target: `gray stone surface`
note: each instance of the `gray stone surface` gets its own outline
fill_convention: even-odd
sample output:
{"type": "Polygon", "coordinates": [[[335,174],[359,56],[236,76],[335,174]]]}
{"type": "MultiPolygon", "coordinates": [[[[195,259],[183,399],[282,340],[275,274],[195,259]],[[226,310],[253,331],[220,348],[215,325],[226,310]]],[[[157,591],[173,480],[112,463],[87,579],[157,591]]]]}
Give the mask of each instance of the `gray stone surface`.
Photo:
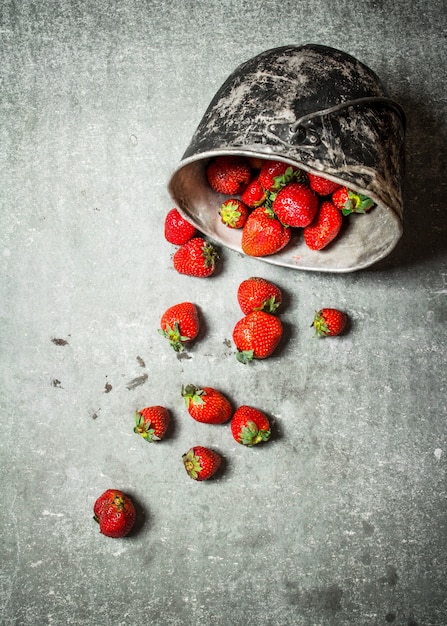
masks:
{"type": "Polygon", "coordinates": [[[2,625],[176,626],[182,624],[268,626],[445,626],[447,619],[446,544],[446,304],[447,288],[445,194],[446,130],[446,14],[443,2],[368,1],[355,8],[345,1],[154,1],[3,1],[1,7],[1,305],[1,554],[0,621],[2,625]],[[390,257],[365,271],[343,275],[304,272],[273,266],[222,248],[220,271],[208,280],[180,277],[171,266],[172,247],[163,239],[162,222],[171,205],[166,184],[214,93],[237,64],[270,47],[310,42],[342,48],[374,69],[408,115],[404,237],[390,257]],[[230,332],[240,315],[235,296],[240,280],[257,274],[277,282],[287,298],[281,315],[287,330],[283,345],[273,358],[246,367],[236,362],[230,332]],[[184,407],[179,388],[186,383],[217,386],[237,404],[250,403],[266,411],[276,422],[271,443],[245,450],[231,439],[228,426],[208,427],[192,421],[184,407]],[[134,496],[140,512],[137,531],[123,541],[102,537],[92,519],[93,501],[108,487],[119,487],[134,496]],[[201,309],[207,330],[185,358],[178,358],[156,331],[164,308],[184,299],[192,299],[201,309]],[[163,404],[171,410],[176,424],[168,440],[149,445],[132,432],[132,411],[146,404],[163,404]],[[184,473],[180,455],[196,442],[215,446],[225,457],[225,471],[213,482],[197,484],[184,473]],[[353,321],[348,333],[337,339],[315,340],[309,327],[315,309],[328,304],[345,308],[353,321]]]}

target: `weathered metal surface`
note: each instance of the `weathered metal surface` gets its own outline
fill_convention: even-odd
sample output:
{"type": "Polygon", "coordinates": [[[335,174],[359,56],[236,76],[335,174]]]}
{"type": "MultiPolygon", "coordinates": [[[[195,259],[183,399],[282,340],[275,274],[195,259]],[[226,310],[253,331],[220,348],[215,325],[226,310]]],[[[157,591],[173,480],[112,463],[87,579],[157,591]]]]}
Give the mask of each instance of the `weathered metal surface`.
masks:
{"type": "Polygon", "coordinates": [[[298,233],[290,245],[278,254],[261,258],[268,262],[307,270],[352,271],[372,264],[392,252],[402,233],[402,192],[405,116],[399,105],[390,99],[377,75],[360,61],[339,50],[323,46],[309,44],[301,46],[287,46],[266,51],[242,64],[233,72],[214,96],[169,183],[169,190],[178,207],[198,228],[221,243],[240,251],[240,232],[230,231],[220,223],[217,211],[223,199],[208,188],[205,172],[209,159],[218,154],[229,153],[283,160],[341,183],[374,199],[378,206],[366,215],[352,215],[345,231],[328,249],[317,252],[308,250],[298,233]]]}

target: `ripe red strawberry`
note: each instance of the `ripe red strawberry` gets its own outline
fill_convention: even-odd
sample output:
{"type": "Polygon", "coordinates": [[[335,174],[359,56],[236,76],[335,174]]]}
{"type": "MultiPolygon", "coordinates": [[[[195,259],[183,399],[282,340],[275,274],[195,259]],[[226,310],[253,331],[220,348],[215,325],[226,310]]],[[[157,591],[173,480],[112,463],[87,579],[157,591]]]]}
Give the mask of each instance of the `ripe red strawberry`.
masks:
{"type": "Polygon", "coordinates": [[[134,432],[142,436],[146,441],[151,442],[160,441],[165,435],[169,425],[170,417],[169,411],[165,407],[156,405],[156,406],[147,407],[140,410],[135,413],[135,423],[134,432]]]}
{"type": "Polygon", "coordinates": [[[194,237],[176,251],[173,257],[173,263],[174,267],[179,273],[197,277],[207,277],[214,273],[217,257],[217,253],[213,245],[201,237],[194,237]]]}
{"type": "Polygon", "coordinates": [[[133,526],[136,518],[136,513],[134,505],[131,499],[121,491],[116,489],[109,489],[102,494],[96,501],[94,505],[94,519],[99,525],[101,533],[109,537],[115,538],[119,538],[123,537],[129,533],[133,526]]]}
{"type": "Polygon", "coordinates": [[[175,245],[182,245],[184,244],[197,234],[196,228],[183,217],[176,208],[172,208],[167,214],[165,218],[164,229],[164,236],[167,241],[175,245]]]}
{"type": "Polygon", "coordinates": [[[308,173],[308,177],[310,188],[321,196],[325,196],[331,194],[336,190],[341,187],[341,185],[322,176],[310,173],[308,173]]]}
{"type": "Polygon", "coordinates": [[[243,157],[235,155],[223,155],[217,157],[211,161],[206,170],[207,177],[210,187],[216,192],[228,195],[237,195],[241,193],[249,183],[251,176],[251,170],[247,160],[243,157]]]}
{"type": "Polygon", "coordinates": [[[198,311],[196,306],[190,302],[184,302],[174,305],[168,308],[161,317],[159,333],[168,339],[171,346],[176,352],[180,352],[184,350],[184,344],[193,341],[197,336],[200,328],[198,311]]]}
{"type": "Polygon", "coordinates": [[[237,297],[240,308],[245,315],[257,310],[262,310],[273,314],[282,302],[282,292],[277,286],[263,278],[259,277],[252,277],[241,282],[238,288],[237,297]]]}
{"type": "Polygon", "coordinates": [[[275,216],[271,210],[262,206],[253,210],[249,216],[242,232],[241,246],[244,253],[250,256],[260,257],[274,254],[283,248],[289,243],[291,235],[290,229],[285,227],[275,216]]]}
{"type": "Polygon", "coordinates": [[[241,405],[235,412],[230,425],[231,431],[234,438],[237,442],[247,446],[252,446],[268,440],[271,434],[270,425],[268,418],[263,412],[255,408],[245,405],[241,405]]]}
{"type": "Polygon", "coordinates": [[[230,403],[226,397],[220,392],[214,388],[208,387],[199,388],[191,384],[182,387],[181,392],[186,404],[188,412],[192,418],[199,422],[210,424],[222,424],[230,419],[232,415],[232,408],[230,403]]]}
{"type": "Polygon", "coordinates": [[[189,476],[196,481],[202,481],[207,480],[213,476],[219,468],[221,464],[221,456],[215,451],[203,446],[194,446],[187,451],[182,457],[185,468],[189,476]]]}
{"type": "Polygon", "coordinates": [[[318,212],[316,217],[312,223],[304,229],[304,240],[308,248],[315,250],[321,250],[334,240],[339,233],[342,225],[342,214],[331,201],[323,201],[318,212]]]}
{"type": "Polygon", "coordinates": [[[261,184],[258,178],[254,178],[248,185],[245,190],[241,195],[241,199],[247,206],[251,208],[255,208],[263,204],[266,199],[266,193],[261,184]]]}
{"type": "Polygon", "coordinates": [[[345,187],[341,187],[332,194],[332,201],[335,206],[342,211],[342,214],[346,216],[352,213],[364,213],[374,206],[374,201],[367,196],[353,191],[345,187]]]}
{"type": "Polygon", "coordinates": [[[311,223],[317,213],[319,202],[317,195],[304,183],[292,182],[279,191],[272,205],[272,210],[280,221],[285,225],[293,227],[304,227],[311,223]]]}
{"type": "Polygon", "coordinates": [[[284,162],[275,160],[266,160],[262,165],[259,176],[259,181],[265,191],[272,192],[276,192],[289,183],[293,181],[303,181],[305,178],[305,174],[296,167],[284,162]]]}
{"type": "Polygon", "coordinates": [[[244,364],[256,359],[263,359],[271,355],[278,345],[282,337],[283,329],[281,322],[276,316],[262,311],[253,311],[237,322],[233,330],[233,340],[237,349],[237,359],[244,364]]]}
{"type": "Polygon", "coordinates": [[[340,334],[346,326],[347,322],[347,316],[345,313],[333,308],[324,308],[316,312],[312,325],[315,329],[315,336],[335,336],[340,334]]]}
{"type": "Polygon", "coordinates": [[[249,215],[249,207],[241,200],[232,198],[223,202],[219,210],[219,214],[221,218],[222,223],[231,228],[239,229],[243,227],[249,215]]]}

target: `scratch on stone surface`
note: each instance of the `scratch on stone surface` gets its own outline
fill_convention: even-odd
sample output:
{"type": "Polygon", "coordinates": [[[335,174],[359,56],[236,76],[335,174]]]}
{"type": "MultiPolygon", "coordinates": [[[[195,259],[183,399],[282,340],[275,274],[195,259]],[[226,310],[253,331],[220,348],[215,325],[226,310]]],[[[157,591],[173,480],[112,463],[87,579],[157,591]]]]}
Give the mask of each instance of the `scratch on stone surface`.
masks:
{"type": "Polygon", "coordinates": [[[132,390],[139,386],[144,384],[147,380],[148,379],[148,375],[146,373],[142,375],[133,379],[127,384],[127,388],[128,390],[132,390]]]}
{"type": "Polygon", "coordinates": [[[42,511],[42,515],[45,516],[62,517],[65,515],[62,513],[54,513],[47,510],[43,510],[45,511],[42,511]]]}
{"type": "Polygon", "coordinates": [[[139,356],[137,356],[136,359],[140,366],[144,368],[146,367],[144,360],[139,356]]]}

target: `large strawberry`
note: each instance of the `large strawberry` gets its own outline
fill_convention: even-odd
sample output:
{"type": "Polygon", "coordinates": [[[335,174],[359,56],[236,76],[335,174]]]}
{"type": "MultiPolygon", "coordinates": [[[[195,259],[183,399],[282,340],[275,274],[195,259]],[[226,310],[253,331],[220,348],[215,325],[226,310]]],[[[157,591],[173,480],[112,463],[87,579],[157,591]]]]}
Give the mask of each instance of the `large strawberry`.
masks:
{"type": "Polygon", "coordinates": [[[170,414],[168,410],[162,406],[156,405],[154,406],[146,407],[140,410],[135,413],[135,423],[134,432],[142,436],[147,442],[156,442],[161,440],[165,435],[169,426],[170,414]]]}
{"type": "Polygon", "coordinates": [[[321,196],[325,196],[331,194],[336,190],[341,187],[341,185],[322,176],[310,173],[308,173],[308,177],[310,188],[321,196]]]}
{"type": "Polygon", "coordinates": [[[119,538],[126,536],[133,527],[136,517],[136,513],[134,505],[130,497],[126,495],[121,491],[116,489],[108,489],[94,502],[94,520],[99,524],[100,532],[108,537],[119,538]]]}
{"type": "Polygon", "coordinates": [[[337,208],[341,210],[343,215],[348,215],[352,213],[364,213],[374,206],[374,201],[366,195],[355,192],[345,187],[341,187],[332,193],[332,201],[337,208]]]}
{"type": "Polygon", "coordinates": [[[237,359],[243,363],[248,363],[254,359],[262,359],[266,358],[272,354],[278,345],[281,339],[283,331],[282,323],[276,316],[264,311],[253,311],[238,321],[233,330],[233,340],[237,349],[237,359]]]}
{"type": "Polygon", "coordinates": [[[316,336],[337,336],[344,330],[347,324],[347,315],[343,312],[334,308],[324,308],[315,313],[314,319],[312,325],[314,327],[316,336]]]}
{"type": "Polygon", "coordinates": [[[317,213],[319,202],[317,195],[304,183],[292,182],[287,185],[279,191],[272,205],[272,209],[276,216],[284,225],[294,227],[304,227],[311,223],[317,213]]]}
{"type": "Polygon", "coordinates": [[[320,250],[324,248],[336,238],[339,233],[342,226],[342,215],[332,202],[327,200],[322,202],[320,208],[314,221],[304,229],[304,240],[307,247],[313,250],[320,250]]]}
{"type": "Polygon", "coordinates": [[[264,190],[271,192],[278,192],[283,187],[292,181],[305,180],[305,174],[296,167],[278,160],[265,160],[261,168],[259,175],[259,181],[264,190]]]}
{"type": "Polygon", "coordinates": [[[182,302],[168,308],[161,317],[159,333],[168,339],[171,346],[176,352],[180,352],[184,350],[184,344],[191,342],[197,337],[200,328],[198,311],[196,305],[190,302],[182,302]]]}
{"type": "Polygon", "coordinates": [[[182,387],[181,392],[186,404],[187,409],[192,418],[199,422],[210,424],[222,424],[230,419],[233,411],[230,403],[226,397],[216,389],[209,387],[205,387],[199,388],[191,384],[182,387]]]}
{"type": "Polygon", "coordinates": [[[277,252],[283,248],[289,243],[291,235],[290,229],[284,226],[276,217],[270,209],[260,206],[251,212],[243,228],[242,233],[241,246],[244,253],[250,256],[259,257],[270,255],[277,252]]]}
{"type": "Polygon", "coordinates": [[[255,408],[245,405],[241,405],[235,412],[230,425],[231,431],[234,438],[237,442],[247,446],[252,446],[268,440],[271,434],[270,424],[266,415],[261,411],[255,408]]]}
{"type": "Polygon", "coordinates": [[[185,469],[188,474],[193,480],[200,481],[208,480],[210,478],[217,472],[221,464],[221,456],[215,451],[203,446],[194,446],[187,451],[182,457],[185,469]]]}
{"type": "Polygon", "coordinates": [[[276,285],[265,279],[260,277],[251,277],[241,282],[238,288],[237,295],[238,302],[242,312],[246,315],[256,310],[263,310],[269,313],[274,313],[282,302],[282,292],[276,285]]]}
{"type": "Polygon", "coordinates": [[[197,277],[207,277],[214,273],[217,257],[217,253],[213,244],[201,237],[194,237],[178,249],[173,256],[173,263],[174,267],[179,273],[197,277]]]}
{"type": "Polygon", "coordinates": [[[249,183],[251,176],[251,170],[247,160],[243,157],[235,155],[223,155],[217,157],[211,161],[206,170],[207,177],[210,187],[216,192],[228,195],[237,195],[241,193],[249,183]]]}
{"type": "Polygon", "coordinates": [[[197,234],[196,228],[182,216],[176,208],[172,208],[165,217],[164,230],[165,239],[170,243],[177,245],[183,245],[197,234]]]}
{"type": "Polygon", "coordinates": [[[219,210],[219,213],[222,223],[230,228],[239,229],[243,227],[249,215],[249,208],[241,199],[232,198],[223,202],[219,210]]]}

